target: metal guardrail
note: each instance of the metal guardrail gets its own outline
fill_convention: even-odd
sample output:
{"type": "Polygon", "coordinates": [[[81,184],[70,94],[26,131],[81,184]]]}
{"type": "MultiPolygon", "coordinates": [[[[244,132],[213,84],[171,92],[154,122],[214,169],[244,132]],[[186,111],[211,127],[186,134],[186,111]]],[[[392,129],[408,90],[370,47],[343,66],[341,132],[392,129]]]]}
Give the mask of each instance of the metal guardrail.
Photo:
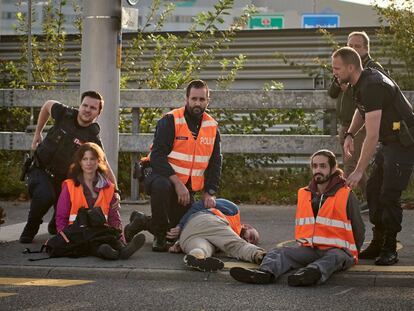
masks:
{"type": "MultiPolygon", "coordinates": [[[[329,120],[330,128],[330,135],[285,135],[263,134],[222,134],[222,153],[250,153],[307,156],[319,149],[327,148],[338,154],[342,152],[336,136],[337,127],[334,101],[329,98],[324,90],[308,91],[272,91],[244,90],[216,91],[212,90],[210,109],[251,110],[256,110],[272,108],[287,109],[304,109],[308,111],[323,110],[329,120]]],[[[131,167],[139,152],[147,152],[154,135],[150,133],[139,133],[139,108],[175,108],[183,105],[184,97],[184,90],[121,90],[121,108],[132,108],[132,120],[131,133],[119,133],[119,151],[131,153],[131,167]]],[[[0,108],[15,107],[41,107],[47,99],[57,100],[69,105],[77,106],[79,102],[79,90],[32,90],[0,89],[0,108]]],[[[30,150],[33,134],[24,132],[0,132],[0,150],[30,150]]],[[[138,198],[138,186],[135,180],[131,178],[131,196],[133,200],[138,198]]],[[[410,100],[414,100],[414,91],[404,92],[410,100]]]]}

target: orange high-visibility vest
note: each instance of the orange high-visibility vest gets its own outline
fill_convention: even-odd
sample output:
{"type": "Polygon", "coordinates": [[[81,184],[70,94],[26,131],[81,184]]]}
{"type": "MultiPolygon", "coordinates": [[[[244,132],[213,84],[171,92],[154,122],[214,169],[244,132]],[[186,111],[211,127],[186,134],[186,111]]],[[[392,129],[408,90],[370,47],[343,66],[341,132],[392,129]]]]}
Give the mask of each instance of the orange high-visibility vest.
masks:
{"type": "Polygon", "coordinates": [[[228,221],[230,226],[235,233],[239,236],[240,236],[241,230],[240,213],[238,210],[237,214],[233,215],[226,215],[216,208],[210,208],[211,213],[212,212],[219,217],[228,221]]]}
{"type": "Polygon", "coordinates": [[[202,120],[199,132],[196,141],[189,129],[184,116],[185,107],[175,109],[170,112],[174,116],[175,132],[175,136],[172,150],[168,155],[168,161],[181,181],[186,184],[191,177],[192,190],[197,191],[202,190],[204,186],[204,173],[208,166],[210,158],[213,152],[217,129],[217,122],[211,116],[206,113],[203,114],[202,120]]]}
{"type": "Polygon", "coordinates": [[[358,253],[353,234],[351,221],[348,219],[346,210],[348,198],[351,191],[350,187],[343,187],[338,190],[334,196],[327,197],[324,203],[320,208],[318,214],[315,219],[312,208],[311,199],[311,192],[305,188],[298,189],[298,205],[296,213],[295,239],[304,246],[315,247],[323,249],[334,247],[348,250],[353,256],[356,263],[358,260],[358,253]]]}
{"type": "MultiPolygon", "coordinates": [[[[69,219],[69,224],[73,223],[77,216],[79,208],[83,207],[88,209],[88,204],[84,194],[82,184],[76,187],[74,182],[71,178],[64,181],[62,187],[65,183],[69,192],[71,204],[70,214],[69,219]]],[[[115,186],[111,183],[109,183],[109,186],[104,188],[99,191],[98,197],[93,207],[100,207],[107,221],[110,207],[110,203],[112,199],[114,194],[115,186]]]]}

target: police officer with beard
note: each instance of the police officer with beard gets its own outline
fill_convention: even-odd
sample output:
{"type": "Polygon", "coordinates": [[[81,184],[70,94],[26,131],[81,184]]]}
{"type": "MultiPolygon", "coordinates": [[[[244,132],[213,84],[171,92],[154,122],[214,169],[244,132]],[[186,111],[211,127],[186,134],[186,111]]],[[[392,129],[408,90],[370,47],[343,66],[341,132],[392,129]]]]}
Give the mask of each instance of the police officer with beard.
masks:
{"type": "MultiPolygon", "coordinates": [[[[67,178],[67,174],[73,155],[80,145],[86,142],[93,142],[102,147],[102,143],[99,136],[100,128],[96,120],[102,111],[104,103],[102,96],[96,91],[86,91],[81,96],[81,103],[78,109],[66,106],[54,100],[47,100],[40,111],[31,147],[34,151],[33,162],[28,172],[28,189],[31,199],[30,209],[27,222],[19,239],[20,243],[31,243],[37,233],[45,215],[51,206],[55,206],[61,190],[62,181],[67,178]],[[55,120],[54,124],[43,141],[42,132],[50,116],[55,120]]],[[[56,234],[55,214],[48,224],[48,230],[50,234],[56,234]]],[[[116,184],[115,178],[110,168],[109,179],[116,184]]]]}
{"type": "Polygon", "coordinates": [[[399,261],[396,249],[396,234],[401,231],[402,213],[400,198],[402,191],[406,189],[414,166],[414,117],[411,105],[404,96],[396,83],[384,74],[377,70],[368,68],[363,70],[360,57],[354,49],[346,47],[334,52],[332,56],[332,66],[334,74],[341,83],[351,83],[354,90],[354,98],[357,108],[348,131],[345,135],[344,150],[346,157],[350,157],[354,151],[353,138],[364,124],[366,129],[366,135],[356,169],[347,177],[347,185],[353,187],[357,185],[375,152],[376,151],[373,169],[367,183],[367,199],[371,223],[373,223],[373,239],[368,248],[361,252],[359,258],[364,259],[376,259],[375,264],[380,265],[392,265],[399,261]]]}
{"type": "Polygon", "coordinates": [[[142,230],[148,230],[155,236],[152,247],[153,251],[163,252],[167,250],[166,234],[169,229],[175,227],[194,201],[193,194],[198,191],[203,191],[202,199],[206,208],[215,207],[215,195],[218,189],[222,163],[220,145],[220,138],[217,123],[206,111],[209,101],[209,90],[207,84],[201,80],[194,80],[189,83],[186,90],[185,106],[171,111],[158,121],[149,159],[152,173],[145,178],[145,187],[147,192],[151,197],[151,206],[152,216],[147,216],[142,213],[135,211],[131,214],[130,223],[125,228],[125,236],[128,242],[137,233],[142,230]]]}

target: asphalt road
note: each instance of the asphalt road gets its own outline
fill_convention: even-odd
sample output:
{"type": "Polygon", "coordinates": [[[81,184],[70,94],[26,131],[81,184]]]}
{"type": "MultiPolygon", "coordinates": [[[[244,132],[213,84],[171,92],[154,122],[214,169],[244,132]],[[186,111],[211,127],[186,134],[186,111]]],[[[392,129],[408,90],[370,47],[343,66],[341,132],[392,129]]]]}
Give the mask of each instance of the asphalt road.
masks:
{"type": "Polygon", "coordinates": [[[260,285],[253,285],[238,283],[230,278],[228,282],[214,282],[207,280],[199,282],[133,280],[107,279],[99,279],[87,284],[64,287],[36,286],[22,286],[0,285],[0,310],[56,310],[101,310],[210,310],[319,310],[376,310],[414,310],[414,289],[410,288],[330,286],[325,285],[309,288],[292,288],[282,284],[260,285]],[[7,297],[1,297],[1,293],[15,293],[7,297]]]}

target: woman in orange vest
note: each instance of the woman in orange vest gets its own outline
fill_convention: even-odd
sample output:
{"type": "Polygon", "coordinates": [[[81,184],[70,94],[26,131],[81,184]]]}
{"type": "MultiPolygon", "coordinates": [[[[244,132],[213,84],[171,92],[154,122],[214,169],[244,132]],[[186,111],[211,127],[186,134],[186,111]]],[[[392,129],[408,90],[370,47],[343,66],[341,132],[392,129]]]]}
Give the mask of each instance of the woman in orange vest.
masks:
{"type": "MultiPolygon", "coordinates": [[[[108,167],[106,163],[104,153],[100,146],[94,143],[84,143],[76,152],[74,156],[74,160],[69,169],[69,178],[64,181],[62,185],[62,191],[57,204],[56,221],[57,232],[59,232],[74,222],[80,208],[100,208],[106,220],[107,225],[117,229],[122,233],[122,225],[119,211],[120,207],[119,201],[115,195],[115,186],[107,177],[108,167]]],[[[125,259],[129,257],[143,245],[145,241],[145,236],[141,234],[136,236],[126,247],[122,238],[116,245],[102,244],[95,250],[91,250],[92,254],[105,259],[125,259]]]]}
{"type": "Polygon", "coordinates": [[[266,253],[263,249],[257,246],[259,239],[259,235],[256,229],[249,225],[240,223],[240,212],[238,206],[232,202],[224,199],[216,199],[216,208],[205,208],[203,201],[195,202],[183,217],[178,225],[170,230],[167,235],[168,238],[177,238],[179,235],[179,242],[170,247],[170,252],[183,252],[187,254],[184,258],[184,261],[187,266],[200,271],[215,271],[223,269],[224,263],[218,258],[212,257],[216,249],[223,251],[228,256],[249,262],[254,262],[259,264],[266,253]]]}
{"type": "Polygon", "coordinates": [[[348,269],[358,262],[358,254],[364,240],[365,227],[360,214],[359,203],[350,188],[346,186],[342,171],[338,169],[335,155],[330,150],[320,150],[311,156],[311,168],[313,177],[309,186],[299,189],[295,225],[295,239],[298,244],[297,246],[276,248],[268,252],[258,269],[248,269],[237,267],[231,269],[230,273],[233,278],[241,282],[260,284],[270,283],[281,275],[292,269],[300,269],[288,277],[288,286],[307,286],[325,282],[334,272],[348,269]]]}

